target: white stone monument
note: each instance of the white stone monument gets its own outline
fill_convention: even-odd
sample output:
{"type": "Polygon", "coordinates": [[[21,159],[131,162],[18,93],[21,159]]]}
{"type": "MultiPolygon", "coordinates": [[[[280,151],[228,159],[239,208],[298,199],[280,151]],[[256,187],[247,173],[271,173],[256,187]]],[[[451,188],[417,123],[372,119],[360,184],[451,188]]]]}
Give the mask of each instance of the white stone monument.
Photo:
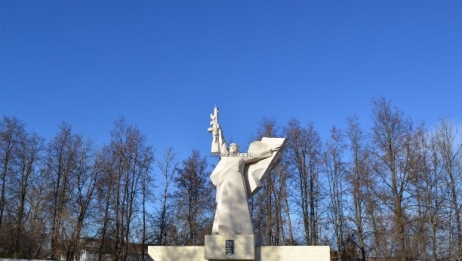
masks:
{"type": "Polygon", "coordinates": [[[211,235],[205,235],[205,246],[185,247],[172,247],[150,246],[148,250],[149,255],[156,261],[193,260],[236,260],[277,261],[289,260],[326,261],[330,261],[330,248],[326,246],[296,246],[280,247],[260,246],[258,237],[254,236],[247,199],[256,193],[261,187],[263,179],[271,170],[277,161],[284,146],[285,138],[264,138],[260,141],[255,141],[250,144],[248,152],[240,154],[238,145],[232,142],[228,148],[218,121],[218,108],[215,106],[214,113],[210,115],[211,121],[209,130],[213,135],[211,153],[221,158],[210,177],[217,190],[216,196],[217,206],[211,235]]]}

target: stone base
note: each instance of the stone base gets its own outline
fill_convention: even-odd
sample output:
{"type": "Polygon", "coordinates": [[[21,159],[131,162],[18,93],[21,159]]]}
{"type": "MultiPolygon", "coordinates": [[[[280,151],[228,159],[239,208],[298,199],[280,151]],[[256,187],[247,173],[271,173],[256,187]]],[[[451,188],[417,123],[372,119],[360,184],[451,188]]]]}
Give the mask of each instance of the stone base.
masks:
{"type": "Polygon", "coordinates": [[[195,261],[206,261],[204,254],[204,246],[179,246],[181,247],[173,246],[148,246],[148,253],[151,258],[155,261],[188,261],[186,260],[195,261]]]}
{"type": "MultiPolygon", "coordinates": [[[[330,261],[330,247],[328,246],[265,246],[259,247],[258,245],[255,249],[255,261],[330,261]]],[[[200,261],[208,261],[205,257],[205,247],[199,246],[190,246],[174,247],[170,246],[166,247],[158,246],[148,246],[148,253],[154,261],[177,261],[181,260],[200,261]]],[[[236,259],[227,259],[230,260],[238,260],[236,259]]]]}
{"type": "Polygon", "coordinates": [[[330,261],[330,246],[263,246],[258,248],[257,248],[255,261],[259,261],[330,261]]]}

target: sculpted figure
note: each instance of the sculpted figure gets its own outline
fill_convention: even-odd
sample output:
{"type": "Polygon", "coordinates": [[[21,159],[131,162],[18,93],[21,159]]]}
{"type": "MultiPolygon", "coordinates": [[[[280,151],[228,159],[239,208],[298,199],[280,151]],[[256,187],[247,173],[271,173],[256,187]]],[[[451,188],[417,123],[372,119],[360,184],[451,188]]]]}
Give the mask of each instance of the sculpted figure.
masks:
{"type": "Polygon", "coordinates": [[[240,153],[238,145],[232,142],[228,149],[221,129],[218,123],[218,110],[215,106],[215,109],[209,130],[213,134],[212,147],[212,154],[222,157],[221,158],[210,177],[217,190],[216,198],[217,206],[212,229],[212,234],[230,235],[239,234],[253,234],[253,230],[247,200],[247,198],[254,194],[261,185],[261,181],[270,170],[276,159],[276,155],[283,144],[285,139],[281,138],[264,138],[260,141],[252,142],[247,153],[240,153]]]}

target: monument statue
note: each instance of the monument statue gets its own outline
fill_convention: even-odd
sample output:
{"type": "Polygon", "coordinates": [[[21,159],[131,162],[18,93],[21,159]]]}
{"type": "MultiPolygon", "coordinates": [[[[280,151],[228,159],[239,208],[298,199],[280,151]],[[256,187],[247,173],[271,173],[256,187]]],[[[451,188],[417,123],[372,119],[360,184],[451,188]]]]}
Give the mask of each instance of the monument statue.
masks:
{"type": "Polygon", "coordinates": [[[211,153],[221,158],[210,177],[217,190],[216,195],[217,206],[212,229],[212,235],[204,235],[204,246],[149,246],[148,251],[153,260],[158,261],[188,260],[195,261],[222,261],[237,260],[260,261],[285,261],[289,260],[312,261],[330,261],[330,246],[261,246],[258,234],[254,236],[247,200],[261,188],[263,179],[271,170],[279,158],[285,142],[285,138],[272,138],[264,137],[259,141],[252,141],[246,153],[240,153],[238,145],[234,143],[227,145],[221,128],[218,122],[218,108],[215,106],[214,113],[210,115],[211,119],[209,131],[213,135],[212,140],[211,153]]]}
{"type": "Polygon", "coordinates": [[[214,113],[210,115],[211,119],[209,131],[213,136],[211,149],[212,155],[220,156],[220,160],[212,173],[210,177],[214,185],[217,188],[216,197],[217,206],[212,229],[212,234],[219,235],[248,235],[253,234],[253,230],[247,200],[251,196],[256,193],[261,186],[262,179],[264,178],[274,165],[280,153],[279,152],[284,144],[285,138],[264,138],[260,141],[255,141],[250,144],[248,152],[244,153],[240,153],[238,145],[232,142],[228,148],[221,128],[218,122],[218,108],[215,106],[214,113]]]}

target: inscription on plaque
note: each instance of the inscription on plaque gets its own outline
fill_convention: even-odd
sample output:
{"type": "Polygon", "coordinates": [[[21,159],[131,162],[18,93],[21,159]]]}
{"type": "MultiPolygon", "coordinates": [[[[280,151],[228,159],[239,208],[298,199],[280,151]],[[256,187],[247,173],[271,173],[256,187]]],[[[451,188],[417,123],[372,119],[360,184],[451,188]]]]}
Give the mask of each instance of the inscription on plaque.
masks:
{"type": "Polygon", "coordinates": [[[226,255],[233,255],[234,253],[234,240],[226,240],[225,245],[225,251],[226,255]]]}

